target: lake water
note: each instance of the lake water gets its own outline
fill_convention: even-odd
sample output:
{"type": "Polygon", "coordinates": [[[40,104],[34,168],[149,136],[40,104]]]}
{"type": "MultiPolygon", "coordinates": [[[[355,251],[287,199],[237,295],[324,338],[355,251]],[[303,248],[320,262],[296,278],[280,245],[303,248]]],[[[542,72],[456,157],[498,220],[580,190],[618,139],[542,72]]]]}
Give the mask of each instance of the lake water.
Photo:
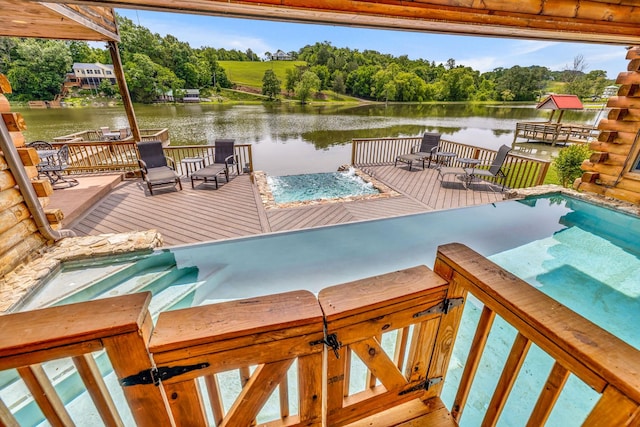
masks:
{"type": "MultiPolygon", "coordinates": [[[[347,105],[305,106],[290,104],[266,105],[177,104],[173,105],[135,105],[135,112],[141,128],[168,128],[172,145],[211,144],[217,138],[235,138],[238,143],[248,143],[253,145],[254,170],[264,170],[268,175],[285,175],[336,171],[339,165],[350,163],[352,138],[397,137],[418,136],[427,131],[441,132],[443,139],[493,149],[503,144],[511,145],[516,121],[548,120],[550,110],[536,110],[534,105],[406,104],[353,104],[347,105]]],[[[123,107],[88,107],[44,110],[15,109],[23,114],[28,128],[24,133],[27,140],[51,140],[57,136],[107,126],[114,129],[129,126],[123,107]]],[[[607,116],[600,109],[565,113],[563,121],[593,125],[599,118],[607,116]]],[[[549,148],[544,148],[544,155],[548,155],[549,148]]]]}

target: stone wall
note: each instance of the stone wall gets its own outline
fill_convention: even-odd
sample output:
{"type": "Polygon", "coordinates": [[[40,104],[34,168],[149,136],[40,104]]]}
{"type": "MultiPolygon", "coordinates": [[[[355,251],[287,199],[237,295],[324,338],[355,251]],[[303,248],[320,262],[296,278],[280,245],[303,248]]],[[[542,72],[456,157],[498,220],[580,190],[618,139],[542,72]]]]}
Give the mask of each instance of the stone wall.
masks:
{"type": "Polygon", "coordinates": [[[598,141],[592,142],[589,147],[595,152],[582,166],[584,173],[574,184],[574,188],[633,203],[640,204],[640,171],[632,172],[640,154],[640,45],[628,49],[626,58],[629,60],[628,71],[619,74],[616,83],[621,85],[617,96],[609,98],[607,105],[610,110],[607,118],[600,121],[598,128],[600,132],[598,141]]]}

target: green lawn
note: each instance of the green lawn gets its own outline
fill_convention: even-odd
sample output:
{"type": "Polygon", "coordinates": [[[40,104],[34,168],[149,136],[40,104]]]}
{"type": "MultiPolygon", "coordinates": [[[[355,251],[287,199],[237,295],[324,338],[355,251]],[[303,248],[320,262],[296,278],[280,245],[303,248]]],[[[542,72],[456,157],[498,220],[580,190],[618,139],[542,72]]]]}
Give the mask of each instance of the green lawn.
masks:
{"type": "Polygon", "coordinates": [[[287,69],[292,69],[297,65],[306,65],[306,61],[268,61],[264,62],[248,61],[219,61],[218,63],[224,68],[230,80],[234,83],[240,85],[244,85],[258,88],[262,88],[262,80],[266,70],[272,69],[281,82],[281,86],[284,87],[287,69]]]}

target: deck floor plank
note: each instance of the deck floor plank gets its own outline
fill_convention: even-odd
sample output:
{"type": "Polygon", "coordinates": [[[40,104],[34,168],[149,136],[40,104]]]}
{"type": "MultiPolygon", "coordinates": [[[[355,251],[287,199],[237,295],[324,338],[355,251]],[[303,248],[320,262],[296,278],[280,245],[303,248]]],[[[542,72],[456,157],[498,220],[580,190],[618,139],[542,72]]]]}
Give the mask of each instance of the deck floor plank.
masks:
{"type": "Polygon", "coordinates": [[[472,183],[467,190],[459,179],[450,176],[441,184],[436,168],[414,168],[410,172],[404,164],[396,166],[391,165],[367,166],[364,170],[400,194],[394,197],[312,205],[294,208],[265,209],[249,175],[234,176],[229,183],[223,182],[217,190],[212,186],[197,185],[195,189],[191,188],[190,181],[183,179],[183,191],[176,191],[172,188],[155,190],[156,196],[150,196],[141,180],[124,181],[69,226],[80,235],[90,235],[152,229],[157,229],[162,235],[167,246],[247,236],[273,231],[294,230],[327,225],[389,217],[496,202],[504,199],[496,187],[485,183],[472,183]]]}

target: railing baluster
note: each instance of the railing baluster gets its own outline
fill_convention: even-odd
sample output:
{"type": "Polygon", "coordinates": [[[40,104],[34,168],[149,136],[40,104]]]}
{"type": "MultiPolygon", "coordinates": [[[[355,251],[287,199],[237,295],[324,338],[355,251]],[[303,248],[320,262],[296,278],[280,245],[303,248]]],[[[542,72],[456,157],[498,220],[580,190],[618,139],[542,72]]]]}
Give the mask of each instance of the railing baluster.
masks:
{"type": "Polygon", "coordinates": [[[530,340],[519,332],[515,340],[508,358],[501,375],[482,423],[483,426],[495,426],[503,409],[521,367],[524,362],[526,355],[531,344],[530,340]]]}
{"type": "Polygon", "coordinates": [[[394,354],[394,361],[398,369],[402,370],[404,365],[407,347],[409,336],[410,327],[404,327],[406,328],[399,329],[397,333],[395,349],[394,354]]]}
{"type": "Polygon", "coordinates": [[[123,423],[117,411],[114,403],[108,391],[96,362],[91,354],[85,354],[81,356],[77,356],[72,359],[77,370],[102,419],[106,426],[123,426],[123,423]]]}
{"type": "Polygon", "coordinates": [[[46,418],[53,427],[57,426],[66,427],[75,425],[55,389],[40,364],[17,368],[17,370],[38,405],[46,418]]]}
{"type": "Polygon", "coordinates": [[[280,382],[279,387],[279,394],[280,412],[280,416],[284,418],[290,416],[289,401],[289,389],[286,375],[282,382],[280,382]]]}
{"type": "Polygon", "coordinates": [[[570,374],[569,370],[557,362],[554,365],[552,370],[549,375],[545,385],[540,395],[529,419],[526,427],[537,427],[545,424],[553,408],[555,403],[559,397],[570,374]]]}
{"type": "Polygon", "coordinates": [[[495,318],[495,312],[484,305],[469,352],[454,401],[451,412],[455,420],[460,421],[466,402],[486,344],[491,327],[495,318]]]}
{"type": "Polygon", "coordinates": [[[221,423],[224,417],[225,413],[221,395],[218,380],[216,374],[213,374],[204,376],[209,398],[209,403],[211,407],[214,419],[215,424],[218,425],[221,423]]]}
{"type": "Polygon", "coordinates": [[[13,415],[2,400],[0,398],[0,424],[4,427],[21,427],[17,421],[13,415]]]}

